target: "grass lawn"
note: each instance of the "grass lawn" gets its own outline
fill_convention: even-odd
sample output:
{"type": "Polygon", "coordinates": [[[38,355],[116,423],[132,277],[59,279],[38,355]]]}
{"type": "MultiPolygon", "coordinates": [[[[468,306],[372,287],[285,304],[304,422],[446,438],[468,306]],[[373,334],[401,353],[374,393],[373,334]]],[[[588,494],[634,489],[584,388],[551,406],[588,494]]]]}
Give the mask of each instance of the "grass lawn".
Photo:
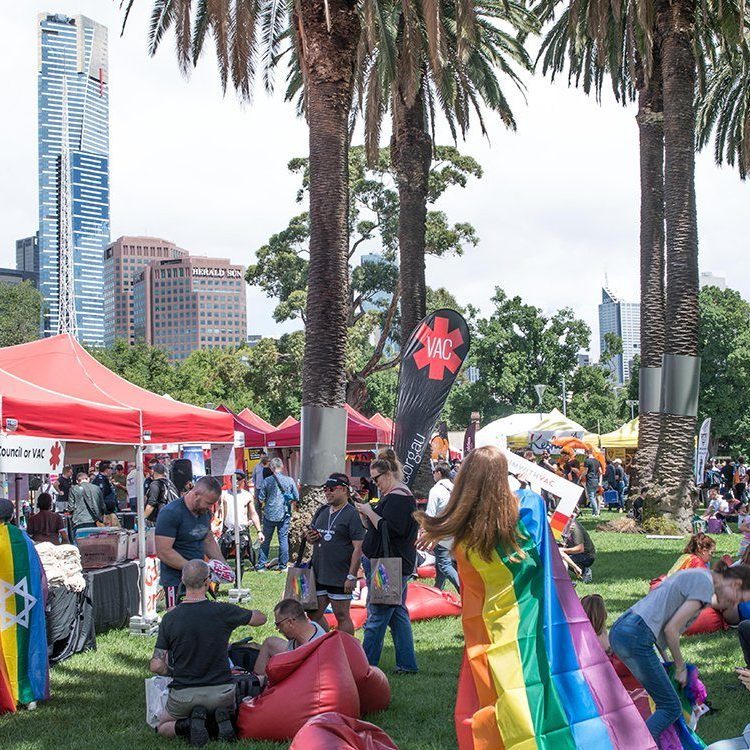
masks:
{"type": "MultiPolygon", "coordinates": [[[[53,668],[51,675],[52,700],[35,711],[0,717],[0,747],[8,750],[42,750],[73,747],[83,750],[125,750],[163,748],[167,745],[145,724],[144,681],[155,638],[133,638],[125,631],[111,631],[98,637],[98,651],[79,654],[53,668]]],[[[414,676],[394,676],[393,646],[388,635],[381,667],[390,675],[393,695],[392,705],[385,713],[367,717],[390,734],[402,750],[447,750],[456,746],[453,724],[453,706],[462,646],[460,622],[457,618],[415,623],[414,630],[420,673],[414,676]]],[[[674,540],[648,540],[645,536],[593,533],[598,552],[592,585],[577,584],[579,594],[598,592],[603,595],[610,611],[610,623],[636,599],[648,592],[648,580],[669,569],[685,544],[674,540]]],[[[702,719],[698,731],[706,742],[739,735],[750,718],[750,693],[737,689],[733,668],[743,660],[735,632],[731,631],[683,639],[686,658],[699,666],[711,702],[720,712],[702,719]]],[[[244,583],[254,592],[251,606],[269,613],[283,591],[284,577],[278,573],[250,574],[244,583]]],[[[736,554],[740,537],[725,535],[717,538],[719,553],[736,554]]],[[[284,743],[244,743],[263,750],[285,748],[284,743]]],[[[256,640],[273,633],[272,623],[253,631],[256,640]]],[[[249,635],[249,628],[235,631],[235,639],[249,635]]],[[[584,516],[585,525],[593,527],[589,516],[584,516]]],[[[618,515],[605,513],[603,519],[618,515]]]]}

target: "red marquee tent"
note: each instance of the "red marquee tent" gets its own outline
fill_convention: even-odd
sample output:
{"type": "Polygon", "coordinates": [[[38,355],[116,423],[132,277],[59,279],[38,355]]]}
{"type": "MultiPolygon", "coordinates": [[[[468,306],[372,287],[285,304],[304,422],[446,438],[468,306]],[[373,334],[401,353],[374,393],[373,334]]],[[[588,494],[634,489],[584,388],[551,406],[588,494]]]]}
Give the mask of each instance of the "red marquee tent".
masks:
{"type": "MultiPolygon", "coordinates": [[[[347,412],[347,449],[354,446],[360,446],[380,444],[389,444],[389,437],[385,430],[374,425],[369,420],[346,403],[345,408],[347,412]]],[[[301,423],[295,421],[295,423],[266,434],[266,445],[270,448],[286,448],[299,447],[301,442],[301,423]]]]}
{"type": "Polygon", "coordinates": [[[265,432],[257,429],[252,426],[233,412],[227,407],[223,405],[219,405],[215,410],[230,414],[233,418],[235,432],[240,432],[244,435],[245,441],[245,447],[250,448],[265,447],[265,432]]]}
{"type": "Polygon", "coordinates": [[[274,430],[282,430],[299,424],[299,421],[290,415],[289,414],[274,430]]]}
{"type": "Polygon", "coordinates": [[[276,429],[272,424],[263,419],[248,408],[244,408],[237,416],[256,430],[266,433],[270,432],[276,429]]]}
{"type": "Polygon", "coordinates": [[[133,443],[225,443],[234,441],[233,420],[231,415],[190,405],[160,396],[137,386],[118,376],[96,360],[70,334],[62,334],[25,344],[0,349],[0,369],[34,384],[63,395],[109,406],[134,409],[141,413],[141,438],[133,443]]]}
{"type": "Polygon", "coordinates": [[[389,438],[387,442],[392,442],[394,431],[394,425],[393,420],[378,413],[369,418],[369,421],[379,427],[385,430],[389,438]]]}
{"type": "Polygon", "coordinates": [[[105,405],[65,396],[27,382],[0,369],[0,429],[8,430],[20,436],[49,438],[72,442],[134,445],[140,442],[140,412],[133,408],[105,405]]]}

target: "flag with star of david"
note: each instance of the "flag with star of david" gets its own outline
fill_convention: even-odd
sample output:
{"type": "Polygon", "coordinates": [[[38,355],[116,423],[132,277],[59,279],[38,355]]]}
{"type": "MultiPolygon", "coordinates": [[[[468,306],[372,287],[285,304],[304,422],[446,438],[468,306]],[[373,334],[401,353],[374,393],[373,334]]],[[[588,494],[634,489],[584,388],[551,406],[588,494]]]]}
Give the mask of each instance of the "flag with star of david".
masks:
{"type": "Polygon", "coordinates": [[[46,699],[48,695],[48,662],[45,611],[46,581],[40,560],[32,541],[24,531],[11,524],[0,524],[0,712],[15,711],[18,705],[46,699]]]}

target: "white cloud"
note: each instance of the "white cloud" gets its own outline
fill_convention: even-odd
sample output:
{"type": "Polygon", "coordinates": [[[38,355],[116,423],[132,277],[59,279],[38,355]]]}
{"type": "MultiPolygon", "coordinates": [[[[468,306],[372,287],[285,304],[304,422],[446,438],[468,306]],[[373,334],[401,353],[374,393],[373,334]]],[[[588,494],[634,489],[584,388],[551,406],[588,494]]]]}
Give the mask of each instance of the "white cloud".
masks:
{"type": "MultiPolygon", "coordinates": [[[[299,208],[294,199],[299,180],[285,170],[288,159],[307,152],[307,128],[280,95],[270,100],[259,88],[252,106],[241,106],[231,91],[223,98],[212,56],[208,54],[188,81],[178,71],[170,34],[153,60],[145,54],[150,0],[137,0],[124,39],[119,36],[121,13],[116,2],[81,0],[75,6],[51,8],[47,2],[12,3],[4,11],[4,43],[1,47],[3,117],[0,121],[0,248],[0,265],[14,265],[14,239],[35,232],[37,221],[36,154],[36,12],[47,10],[82,13],[110,27],[112,235],[148,233],[175,241],[193,253],[227,257],[238,263],[252,262],[253,252],[299,208]]],[[[428,262],[428,284],[449,287],[461,302],[471,302],[486,312],[495,285],[548,311],[567,305],[588,322],[596,339],[599,291],[606,272],[613,289],[630,301],[638,298],[638,136],[633,107],[623,108],[607,96],[602,107],[580,92],[538,78],[530,82],[527,106],[517,98],[518,133],[508,133],[493,115],[487,115],[491,144],[475,130],[460,148],[480,160],[485,177],[444,196],[440,205],[453,221],[472,221],[482,241],[463,258],[428,262]]],[[[715,168],[710,153],[699,156],[697,178],[702,270],[726,271],[729,284],[750,297],[750,261],[743,223],[748,186],[741,183],[733,170],[715,168]]],[[[249,290],[249,331],[267,334],[289,329],[272,322],[272,303],[256,290],[249,290]]]]}

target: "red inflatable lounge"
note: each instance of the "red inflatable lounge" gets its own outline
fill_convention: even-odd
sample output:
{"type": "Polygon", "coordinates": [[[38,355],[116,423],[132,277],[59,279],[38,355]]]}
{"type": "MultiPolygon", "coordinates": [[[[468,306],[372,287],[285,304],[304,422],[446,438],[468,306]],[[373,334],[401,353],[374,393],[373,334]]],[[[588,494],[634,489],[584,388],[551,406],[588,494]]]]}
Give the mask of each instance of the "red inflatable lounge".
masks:
{"type": "MultiPolygon", "coordinates": [[[[417,621],[440,617],[459,616],[461,612],[461,605],[460,598],[454,593],[440,590],[422,583],[412,583],[408,585],[406,605],[411,621],[417,621]]],[[[350,610],[350,615],[356,630],[363,627],[367,616],[366,607],[352,606],[350,610]]],[[[327,613],[325,617],[329,627],[336,627],[336,619],[332,613],[327,613]]]]}
{"type": "Polygon", "coordinates": [[[385,732],[375,725],[335,713],[326,713],[309,720],[296,735],[288,750],[398,750],[397,746],[385,732]]]}
{"type": "Polygon", "coordinates": [[[420,579],[436,579],[436,569],[434,565],[422,565],[417,568],[417,574],[420,579]]]}
{"type": "Polygon", "coordinates": [[[268,664],[267,673],[269,685],[260,696],[242,702],[238,712],[237,723],[238,735],[244,739],[291,740],[308,720],[323,713],[336,712],[358,720],[362,714],[386,709],[390,702],[390,688],[387,678],[378,668],[370,666],[358,641],[346,633],[332,631],[324,636],[293,651],[274,656],[268,664]]]}

